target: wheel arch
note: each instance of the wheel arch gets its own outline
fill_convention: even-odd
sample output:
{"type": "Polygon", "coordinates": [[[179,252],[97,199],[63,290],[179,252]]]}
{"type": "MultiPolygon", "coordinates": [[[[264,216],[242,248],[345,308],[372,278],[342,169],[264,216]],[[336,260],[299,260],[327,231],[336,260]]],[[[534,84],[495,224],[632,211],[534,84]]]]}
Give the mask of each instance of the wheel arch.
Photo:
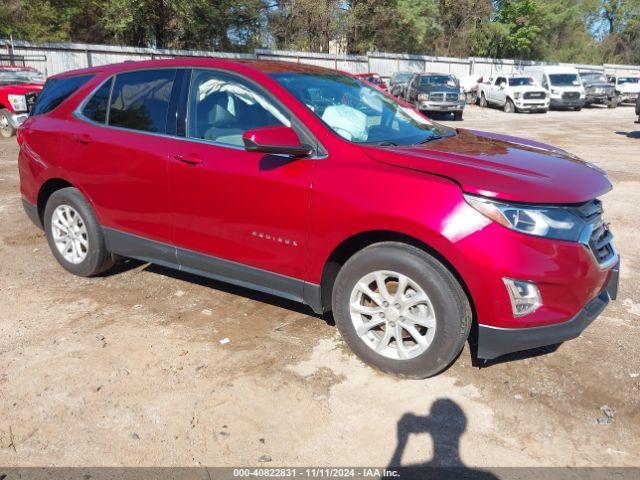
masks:
{"type": "Polygon", "coordinates": [[[64,188],[72,187],[77,188],[72,183],[62,178],[55,177],[49,179],[43,183],[38,192],[37,199],[37,212],[42,225],[44,225],[44,213],[48,199],[50,198],[53,193],[64,188]]]}
{"type": "Polygon", "coordinates": [[[324,265],[321,280],[321,304],[324,312],[331,310],[331,296],[334,282],[340,269],[348,259],[361,250],[371,245],[382,242],[399,242],[414,246],[433,256],[445,266],[456,279],[465,293],[473,313],[474,321],[476,317],[476,308],[468,286],[461,274],[443,254],[435,248],[422,240],[410,235],[395,231],[387,230],[371,230],[357,233],[347,238],[335,247],[328,257],[324,265]]]}

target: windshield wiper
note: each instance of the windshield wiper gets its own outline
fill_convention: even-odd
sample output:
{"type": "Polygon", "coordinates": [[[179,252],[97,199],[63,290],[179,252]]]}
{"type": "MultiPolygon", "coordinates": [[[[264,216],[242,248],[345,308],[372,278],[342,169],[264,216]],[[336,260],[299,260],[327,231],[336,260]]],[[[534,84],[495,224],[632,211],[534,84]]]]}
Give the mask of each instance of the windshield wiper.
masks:
{"type": "Polygon", "coordinates": [[[417,142],[416,145],[421,144],[425,144],[430,142],[436,140],[442,139],[444,137],[441,135],[433,135],[420,142],[417,142]]]}
{"type": "Polygon", "coordinates": [[[391,141],[385,141],[368,142],[369,145],[382,146],[398,146],[398,144],[391,141]]]}

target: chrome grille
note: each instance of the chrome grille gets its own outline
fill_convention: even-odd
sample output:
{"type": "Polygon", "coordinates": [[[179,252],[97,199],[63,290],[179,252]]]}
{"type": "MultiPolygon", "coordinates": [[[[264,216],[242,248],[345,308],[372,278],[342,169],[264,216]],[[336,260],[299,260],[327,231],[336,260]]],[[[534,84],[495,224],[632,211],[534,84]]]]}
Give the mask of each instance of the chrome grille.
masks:
{"type": "Polygon", "coordinates": [[[443,102],[444,100],[445,94],[443,93],[433,93],[429,95],[429,99],[434,102],[443,102]]]}
{"type": "Polygon", "coordinates": [[[459,97],[459,95],[454,93],[447,93],[446,96],[446,101],[449,102],[457,102],[459,97]]]}
{"type": "Polygon", "coordinates": [[[543,99],[547,96],[545,92],[525,92],[524,95],[524,99],[543,99]]]}
{"type": "Polygon", "coordinates": [[[609,226],[603,221],[603,209],[601,200],[595,199],[591,201],[574,208],[575,213],[581,217],[589,225],[591,229],[589,237],[586,243],[599,264],[604,264],[613,258],[616,254],[612,244],[613,236],[609,229],[609,226]]]}
{"type": "Polygon", "coordinates": [[[576,100],[580,98],[580,93],[578,92],[565,92],[562,94],[562,98],[568,100],[576,100]]]}

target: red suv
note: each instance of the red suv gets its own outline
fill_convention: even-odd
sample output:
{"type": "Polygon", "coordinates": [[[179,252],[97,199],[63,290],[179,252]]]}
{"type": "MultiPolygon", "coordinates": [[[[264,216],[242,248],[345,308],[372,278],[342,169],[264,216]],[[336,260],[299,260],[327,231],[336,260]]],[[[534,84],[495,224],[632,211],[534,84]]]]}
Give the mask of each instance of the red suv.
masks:
{"type": "Polygon", "coordinates": [[[18,132],[21,190],[28,217],[44,228],[54,256],[67,271],[86,277],[108,270],[119,256],[136,258],[304,302],[319,314],[331,310],[345,342],[364,360],[382,370],[409,377],[427,377],[445,369],[456,357],[471,334],[479,359],[490,359],[509,352],[557,343],[578,336],[616,295],[619,261],[598,198],[612,187],[604,172],[559,149],[523,139],[438,125],[365,83],[343,73],[291,63],[197,59],[178,59],[104,66],[57,75],[48,80],[29,117],[18,132]]]}

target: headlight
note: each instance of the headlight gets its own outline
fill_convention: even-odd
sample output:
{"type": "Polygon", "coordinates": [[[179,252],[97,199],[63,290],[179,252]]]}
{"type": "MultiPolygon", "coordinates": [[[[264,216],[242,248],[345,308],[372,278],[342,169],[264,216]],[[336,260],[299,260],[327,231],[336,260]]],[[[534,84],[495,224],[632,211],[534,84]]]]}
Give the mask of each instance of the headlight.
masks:
{"type": "Polygon", "coordinates": [[[14,110],[14,111],[18,112],[27,111],[27,106],[26,99],[24,95],[18,95],[8,94],[8,100],[14,110]]]}
{"type": "Polygon", "coordinates": [[[420,101],[428,101],[429,99],[429,95],[425,93],[420,93],[419,95],[418,93],[417,99],[420,101]]]}
{"type": "Polygon", "coordinates": [[[519,92],[515,92],[514,95],[514,99],[519,99],[521,95],[521,93],[519,92]]]}
{"type": "Polygon", "coordinates": [[[552,206],[539,206],[512,204],[491,200],[481,197],[465,195],[467,203],[488,218],[512,230],[531,235],[568,241],[578,241],[585,225],[583,220],[564,208],[552,206]]]}

